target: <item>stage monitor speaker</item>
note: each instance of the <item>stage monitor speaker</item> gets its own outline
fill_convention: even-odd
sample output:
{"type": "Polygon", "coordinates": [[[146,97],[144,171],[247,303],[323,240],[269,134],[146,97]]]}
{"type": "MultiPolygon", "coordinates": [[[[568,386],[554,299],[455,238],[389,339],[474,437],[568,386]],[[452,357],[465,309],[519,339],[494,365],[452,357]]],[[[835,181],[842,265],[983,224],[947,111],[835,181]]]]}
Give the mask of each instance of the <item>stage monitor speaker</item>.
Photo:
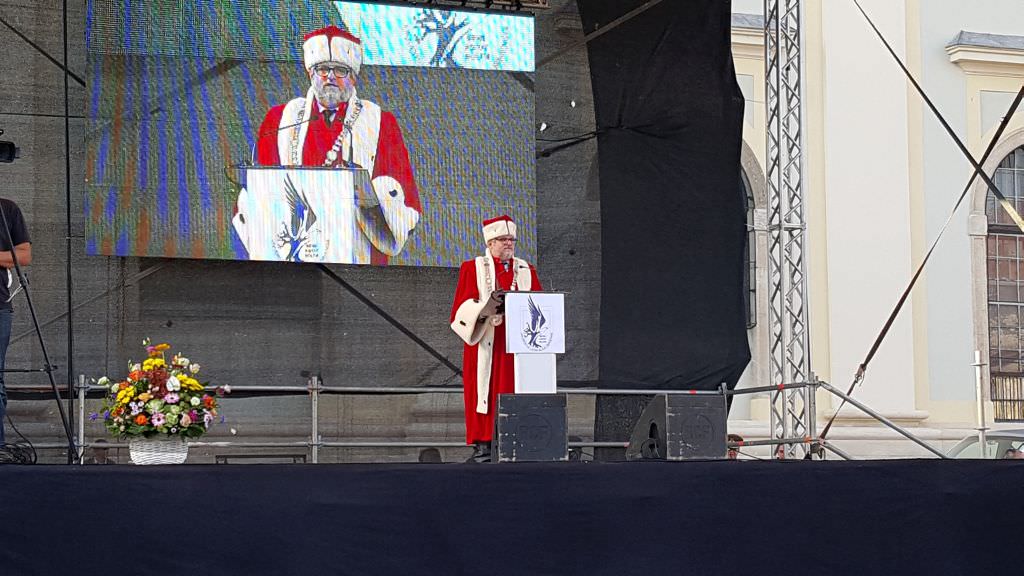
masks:
{"type": "Polygon", "coordinates": [[[639,419],[631,437],[626,453],[626,460],[660,459],[664,460],[723,459],[727,456],[726,403],[725,395],[701,395],[674,394],[654,396],[639,419]]]}
{"type": "Polygon", "coordinates": [[[499,394],[498,399],[495,440],[496,439],[497,462],[533,462],[568,461],[567,421],[566,394],[499,394]]]}

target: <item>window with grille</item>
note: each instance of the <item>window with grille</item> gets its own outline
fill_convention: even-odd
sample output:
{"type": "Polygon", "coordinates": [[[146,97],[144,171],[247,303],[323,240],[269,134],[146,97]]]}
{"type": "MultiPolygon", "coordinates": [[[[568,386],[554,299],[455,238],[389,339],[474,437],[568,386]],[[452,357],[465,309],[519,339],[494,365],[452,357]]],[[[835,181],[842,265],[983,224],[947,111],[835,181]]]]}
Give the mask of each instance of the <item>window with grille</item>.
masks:
{"type": "Polygon", "coordinates": [[[757,323],[757,317],[756,288],[757,284],[756,269],[756,233],[754,219],[755,202],[751,187],[745,173],[741,170],[740,176],[741,190],[746,212],[747,233],[744,246],[745,262],[744,276],[743,280],[746,299],[745,305],[746,309],[747,329],[753,329],[757,323]]]}
{"type": "MultiPolygon", "coordinates": [[[[988,226],[987,247],[988,309],[989,323],[989,356],[992,400],[997,421],[1024,421],[1024,235],[1000,206],[994,195],[990,191],[986,205],[988,226]]],[[[1024,212],[1024,147],[1020,147],[1006,157],[997,168],[993,179],[999,189],[1019,212],[1024,212]]]]}

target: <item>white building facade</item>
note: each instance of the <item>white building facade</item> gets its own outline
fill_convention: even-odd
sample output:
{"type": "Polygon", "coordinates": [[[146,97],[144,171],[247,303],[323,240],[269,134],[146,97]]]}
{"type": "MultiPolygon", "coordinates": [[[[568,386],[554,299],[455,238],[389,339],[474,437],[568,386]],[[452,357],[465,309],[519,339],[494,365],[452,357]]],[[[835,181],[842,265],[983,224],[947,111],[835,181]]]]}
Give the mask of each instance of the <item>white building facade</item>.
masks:
{"type": "MultiPolygon", "coordinates": [[[[803,3],[804,196],[806,201],[811,368],[820,378],[845,390],[972,175],[971,165],[939,123],[851,1],[809,0],[803,3]]],[[[986,411],[991,427],[1019,427],[1024,390],[1020,387],[1024,289],[1024,235],[991,200],[984,183],[978,179],[954,215],[918,284],[879,350],[854,396],[943,449],[976,428],[974,350],[981,351],[986,411]],[[994,409],[1001,421],[992,425],[994,409]]],[[[1024,79],[1024,17],[1018,0],[860,0],[865,9],[973,155],[980,160],[1024,79]]],[[[762,1],[733,0],[733,51],[738,81],[746,99],[743,170],[750,187],[754,301],[750,335],[753,360],[739,386],[768,385],[768,338],[764,168],[765,164],[764,59],[762,1]]],[[[857,456],[911,456],[926,452],[863,417],[860,412],[844,406],[830,438],[857,456]]],[[[1020,211],[1024,194],[1024,111],[1017,111],[983,167],[1020,211]]],[[[767,429],[767,399],[752,399],[735,405],[730,428],[748,437],[763,436],[767,429]]],[[[839,403],[818,394],[818,421],[831,417],[839,403]]]]}

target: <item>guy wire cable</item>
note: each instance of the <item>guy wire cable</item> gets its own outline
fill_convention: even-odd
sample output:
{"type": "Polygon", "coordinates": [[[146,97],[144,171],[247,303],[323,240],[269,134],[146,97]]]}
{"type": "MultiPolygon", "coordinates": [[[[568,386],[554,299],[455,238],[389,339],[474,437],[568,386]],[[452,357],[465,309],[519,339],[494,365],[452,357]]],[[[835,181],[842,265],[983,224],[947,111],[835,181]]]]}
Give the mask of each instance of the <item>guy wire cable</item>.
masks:
{"type": "MultiPolygon", "coordinates": [[[[974,172],[937,235],[922,261],[918,267],[870,349],[865,359],[859,367],[853,383],[847,392],[847,396],[852,394],[853,390],[863,379],[868,364],[873,358],[906,301],[934,251],[957,211],[971,189],[977,177],[977,172],[974,172]]],[[[1024,98],[1024,87],[1022,87],[992,138],[981,159],[982,164],[986,161],[1001,137],[1010,120],[1024,98]]],[[[827,424],[819,438],[823,439],[829,430],[838,413],[838,408],[827,424]]],[[[843,407],[846,402],[845,398],[839,408],[843,407]]]]}
{"type": "MultiPolygon", "coordinates": [[[[968,183],[925,256],[873,344],[864,360],[859,366],[846,395],[851,395],[858,384],[864,380],[867,367],[883,341],[942,236],[977,177],[981,177],[990,191],[996,196],[1003,208],[1024,232],[1024,221],[1009,201],[1004,197],[990,177],[986,174],[981,165],[972,155],[908,69],[861,6],[857,0],[853,0],[855,5],[932,112],[972,165],[974,170],[968,183]]],[[[1024,97],[1024,87],[1022,87],[993,137],[980,162],[986,161],[1024,97]]],[[[824,440],[845,402],[845,398],[827,423],[819,437],[824,440]]]]}

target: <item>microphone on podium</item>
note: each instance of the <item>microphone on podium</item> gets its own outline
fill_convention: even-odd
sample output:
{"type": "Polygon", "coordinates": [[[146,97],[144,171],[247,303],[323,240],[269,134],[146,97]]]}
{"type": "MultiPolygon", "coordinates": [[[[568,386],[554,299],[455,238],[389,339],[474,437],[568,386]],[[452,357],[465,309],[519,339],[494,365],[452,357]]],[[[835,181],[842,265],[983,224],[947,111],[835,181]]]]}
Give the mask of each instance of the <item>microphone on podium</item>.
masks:
{"type": "Polygon", "coordinates": [[[310,117],[294,123],[283,126],[280,126],[274,130],[263,131],[259,133],[251,148],[250,166],[255,165],[255,150],[258,144],[264,137],[271,136],[275,136],[281,131],[305,124],[323,117],[323,112],[318,110],[311,112],[310,117]]]}
{"type": "Polygon", "coordinates": [[[257,136],[251,147],[250,154],[250,158],[248,162],[242,161],[236,164],[226,164],[224,168],[224,173],[228,180],[237,186],[244,187],[244,177],[236,178],[232,176],[232,171],[242,169],[247,167],[256,166],[255,157],[255,151],[258,144],[264,137],[271,136],[276,136],[280,131],[295,127],[312,121],[322,117],[322,113],[318,111],[314,111],[309,118],[287,125],[281,126],[274,130],[261,131],[257,136]]]}

